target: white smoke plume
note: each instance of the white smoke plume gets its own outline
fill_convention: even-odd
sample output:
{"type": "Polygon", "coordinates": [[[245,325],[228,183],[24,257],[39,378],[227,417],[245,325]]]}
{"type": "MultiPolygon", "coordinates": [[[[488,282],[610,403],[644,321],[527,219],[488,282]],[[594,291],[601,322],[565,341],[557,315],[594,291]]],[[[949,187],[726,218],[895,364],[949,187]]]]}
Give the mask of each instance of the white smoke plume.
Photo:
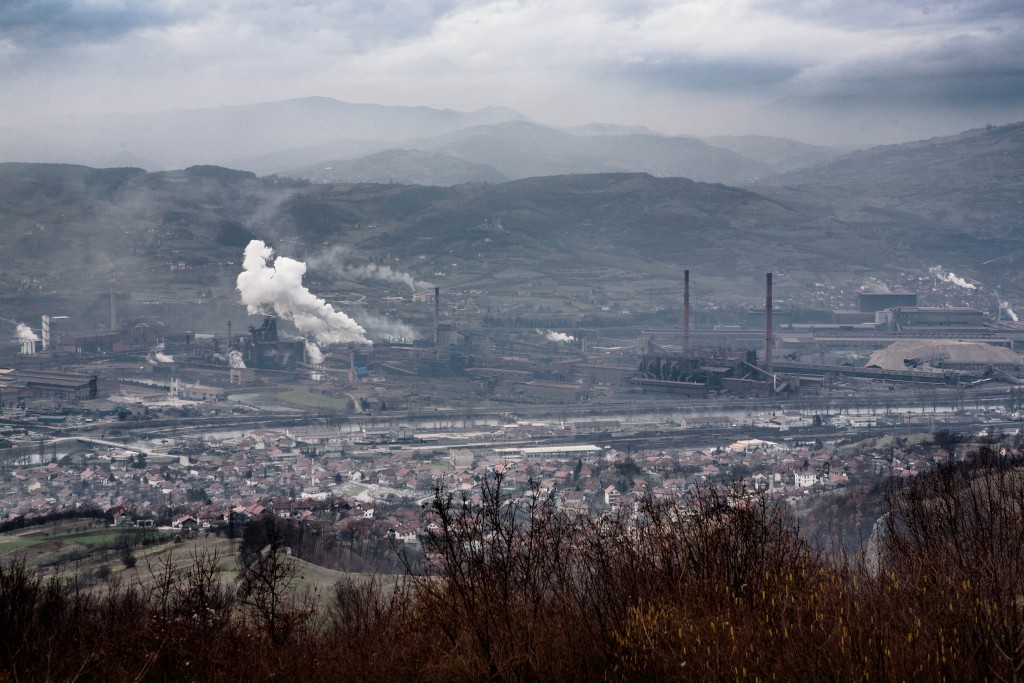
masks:
{"type": "Polygon", "coordinates": [[[969,290],[977,290],[976,286],[965,279],[952,272],[945,272],[941,266],[934,266],[928,270],[932,274],[938,279],[949,283],[961,288],[969,290]]]}
{"type": "Polygon", "coordinates": [[[174,359],[172,355],[164,353],[164,343],[160,342],[151,350],[147,357],[147,362],[152,365],[155,365],[159,363],[174,363],[174,359]]]}
{"type": "Polygon", "coordinates": [[[316,365],[321,365],[324,361],[324,357],[323,353],[317,344],[308,340],[305,340],[305,346],[307,361],[309,364],[316,365]]]}
{"type": "Polygon", "coordinates": [[[540,330],[536,330],[539,334],[543,334],[548,341],[565,343],[574,341],[574,337],[570,335],[552,330],[549,330],[545,333],[540,332],[540,330]]]}
{"type": "Polygon", "coordinates": [[[353,279],[367,279],[404,284],[412,290],[434,287],[430,282],[418,281],[410,274],[385,265],[372,264],[354,265],[346,262],[348,255],[348,247],[340,246],[335,246],[322,255],[316,256],[309,260],[310,264],[317,268],[331,269],[345,277],[353,279]]]}
{"type": "Polygon", "coordinates": [[[260,240],[252,240],[244,251],[243,270],[237,277],[237,288],[250,314],[257,314],[271,309],[280,317],[290,321],[304,334],[311,335],[319,344],[329,344],[351,342],[370,344],[366,336],[366,330],[342,311],[337,311],[327,302],[311,293],[302,283],[302,277],[306,271],[306,263],[279,255],[271,264],[273,250],[260,240]]]}
{"type": "Polygon", "coordinates": [[[236,369],[240,369],[247,368],[243,358],[243,354],[237,350],[233,350],[228,353],[227,359],[230,367],[236,369]]]}
{"type": "Polygon", "coordinates": [[[341,272],[345,275],[354,279],[371,279],[404,284],[414,291],[418,288],[424,288],[431,287],[430,283],[418,282],[408,273],[396,270],[387,265],[366,264],[358,266],[346,265],[341,266],[341,272]]]}
{"type": "Polygon", "coordinates": [[[1000,303],[1000,308],[1011,320],[1015,322],[1019,322],[1019,317],[1010,306],[1009,302],[1004,301],[1000,303]]]}
{"type": "Polygon", "coordinates": [[[354,317],[375,337],[396,340],[400,339],[411,342],[419,336],[416,331],[404,323],[391,320],[385,317],[364,311],[353,312],[354,317]]]}
{"type": "Polygon", "coordinates": [[[40,337],[28,326],[23,323],[18,323],[16,329],[16,340],[24,342],[32,342],[39,341],[40,337]]]}

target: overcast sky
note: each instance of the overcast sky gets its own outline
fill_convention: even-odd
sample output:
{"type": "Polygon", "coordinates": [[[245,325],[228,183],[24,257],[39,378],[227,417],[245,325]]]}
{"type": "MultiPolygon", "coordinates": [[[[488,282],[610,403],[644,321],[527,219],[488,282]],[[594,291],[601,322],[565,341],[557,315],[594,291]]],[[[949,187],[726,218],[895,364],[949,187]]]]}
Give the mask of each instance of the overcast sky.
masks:
{"type": "Polygon", "coordinates": [[[354,102],[475,109],[490,106],[510,107],[544,124],[572,125],[595,121],[644,125],[671,134],[761,133],[790,136],[811,142],[868,143],[906,140],[1024,119],[1024,0],[506,0],[362,0],[327,2],[283,0],[0,0],[0,125],[24,125],[57,115],[213,107],[318,95],[354,102]]]}

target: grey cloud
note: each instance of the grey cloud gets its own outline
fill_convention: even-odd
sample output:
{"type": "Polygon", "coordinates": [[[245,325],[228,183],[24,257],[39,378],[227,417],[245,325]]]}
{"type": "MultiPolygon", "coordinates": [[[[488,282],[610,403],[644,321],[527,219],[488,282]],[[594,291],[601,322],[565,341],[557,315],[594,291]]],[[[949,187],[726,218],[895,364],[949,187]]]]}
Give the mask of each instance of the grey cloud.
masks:
{"type": "Polygon", "coordinates": [[[842,28],[847,30],[905,28],[916,26],[964,25],[975,22],[996,21],[1009,21],[1016,24],[1021,21],[1021,8],[1019,0],[858,0],[854,3],[847,0],[751,0],[750,8],[769,15],[783,16],[827,26],[842,28]]]}
{"type": "Polygon", "coordinates": [[[87,3],[76,0],[9,0],[0,5],[0,39],[6,39],[20,49],[34,52],[82,43],[108,42],[140,29],[163,26],[178,22],[185,16],[180,10],[172,10],[149,3],[131,2],[118,5],[87,3]]]}
{"type": "Polygon", "coordinates": [[[631,64],[620,70],[619,77],[654,87],[691,91],[713,92],[738,88],[761,87],[783,83],[799,74],[798,67],[778,64],[717,60],[702,61],[688,60],[670,60],[649,64],[631,64]]]}
{"type": "Polygon", "coordinates": [[[987,39],[965,33],[951,37],[927,49],[893,54],[881,58],[848,64],[828,74],[824,80],[815,84],[818,94],[857,94],[879,100],[891,99],[929,104],[955,103],[976,104],[1024,102],[1024,38],[1019,28],[987,39]]]}

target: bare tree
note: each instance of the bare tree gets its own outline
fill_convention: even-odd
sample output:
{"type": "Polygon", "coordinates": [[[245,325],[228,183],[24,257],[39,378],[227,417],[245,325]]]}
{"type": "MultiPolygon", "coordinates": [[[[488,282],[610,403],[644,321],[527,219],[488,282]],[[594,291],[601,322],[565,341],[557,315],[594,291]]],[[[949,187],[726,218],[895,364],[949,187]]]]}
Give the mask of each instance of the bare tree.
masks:
{"type": "Polygon", "coordinates": [[[260,521],[266,534],[267,543],[259,552],[245,552],[244,547],[240,547],[241,571],[238,581],[238,596],[243,605],[247,606],[257,618],[274,646],[280,645],[287,641],[301,625],[314,614],[314,597],[307,592],[299,594],[295,590],[300,575],[298,563],[291,557],[290,550],[284,543],[284,533],[274,517],[267,515],[260,521]]]}

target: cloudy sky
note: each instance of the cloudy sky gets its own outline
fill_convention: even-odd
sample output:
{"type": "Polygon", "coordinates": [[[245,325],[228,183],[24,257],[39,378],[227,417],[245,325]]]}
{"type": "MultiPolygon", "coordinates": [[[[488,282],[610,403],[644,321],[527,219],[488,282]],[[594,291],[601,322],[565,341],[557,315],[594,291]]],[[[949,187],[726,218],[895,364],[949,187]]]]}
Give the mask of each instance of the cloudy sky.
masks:
{"type": "Polygon", "coordinates": [[[644,125],[670,134],[766,133],[817,142],[858,144],[916,139],[986,125],[1024,120],[1024,1],[1012,0],[398,0],[2,0],[0,12],[0,125],[26,126],[55,116],[208,107],[321,95],[347,101],[473,109],[489,106],[511,107],[543,124],[572,125],[595,121],[644,125]]]}

